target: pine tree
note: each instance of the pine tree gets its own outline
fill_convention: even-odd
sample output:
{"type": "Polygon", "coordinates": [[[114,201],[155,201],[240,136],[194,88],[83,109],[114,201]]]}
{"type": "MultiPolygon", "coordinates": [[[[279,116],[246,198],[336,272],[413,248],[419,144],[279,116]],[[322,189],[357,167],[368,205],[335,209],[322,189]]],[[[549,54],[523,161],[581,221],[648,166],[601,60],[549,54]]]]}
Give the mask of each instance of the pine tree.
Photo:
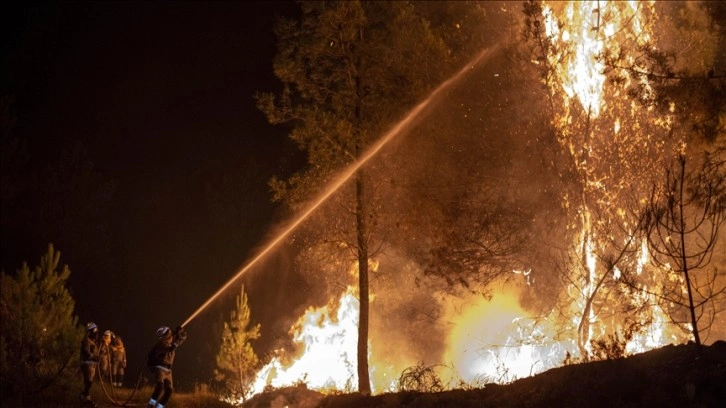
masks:
{"type": "Polygon", "coordinates": [[[225,387],[233,400],[244,400],[247,396],[252,379],[259,364],[259,359],[250,342],[260,337],[260,323],[251,327],[250,312],[248,304],[247,295],[242,284],[239,296],[236,299],[236,309],[231,312],[229,322],[225,322],[222,333],[220,350],[216,357],[217,369],[215,369],[215,379],[224,383],[225,387]]]}
{"type": "Polygon", "coordinates": [[[61,253],[49,243],[47,253],[40,259],[40,264],[32,269],[26,263],[13,275],[2,272],[0,279],[0,324],[2,328],[0,335],[0,377],[2,385],[3,401],[37,392],[56,380],[64,370],[77,355],[78,323],[74,310],[75,302],[66,286],[71,271],[66,264],[58,271],[61,253]]]}
{"type": "MultiPolygon", "coordinates": [[[[462,57],[469,48],[478,49],[481,44],[467,28],[457,29],[469,10],[472,24],[460,27],[483,27],[475,22],[485,15],[476,5],[401,1],[393,2],[352,1],[348,2],[300,2],[301,14],[298,20],[281,19],[274,29],[278,39],[278,51],[273,64],[275,74],[284,84],[280,94],[264,93],[258,94],[258,105],[272,124],[286,123],[293,126],[289,137],[307,153],[307,168],[286,180],[273,178],[270,183],[276,200],[281,200],[297,211],[320,193],[329,181],[338,178],[337,173],[351,164],[364,161],[367,151],[397,122],[439,84],[459,68],[462,57]],[[458,18],[440,18],[455,13],[458,18]]],[[[370,289],[370,267],[387,243],[382,211],[385,198],[378,195],[384,181],[370,164],[357,169],[348,182],[332,194],[304,231],[303,254],[316,254],[300,263],[311,265],[317,280],[324,272],[338,287],[341,281],[350,280],[348,271],[351,264],[356,266],[359,307],[357,363],[358,392],[371,394],[368,360],[370,289]]],[[[356,282],[341,282],[344,287],[356,282]]]]}

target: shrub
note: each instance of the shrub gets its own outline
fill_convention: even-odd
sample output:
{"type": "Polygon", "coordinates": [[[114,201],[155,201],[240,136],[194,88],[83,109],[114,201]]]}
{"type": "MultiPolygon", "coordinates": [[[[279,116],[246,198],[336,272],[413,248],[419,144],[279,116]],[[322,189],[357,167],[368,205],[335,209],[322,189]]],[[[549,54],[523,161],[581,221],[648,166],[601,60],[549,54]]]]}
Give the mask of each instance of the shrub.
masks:
{"type": "Polygon", "coordinates": [[[443,391],[444,387],[441,380],[435,371],[433,366],[426,366],[422,364],[410,367],[409,367],[404,370],[398,380],[398,391],[438,392],[443,391]]]}
{"type": "Polygon", "coordinates": [[[0,278],[0,380],[2,386],[3,402],[22,399],[29,394],[37,394],[52,385],[64,384],[70,386],[72,375],[77,367],[79,332],[77,318],[74,313],[75,302],[65,285],[71,272],[66,264],[59,271],[60,252],[54,250],[53,245],[49,244],[47,253],[40,259],[40,264],[31,270],[25,262],[13,276],[2,271],[0,278]]]}

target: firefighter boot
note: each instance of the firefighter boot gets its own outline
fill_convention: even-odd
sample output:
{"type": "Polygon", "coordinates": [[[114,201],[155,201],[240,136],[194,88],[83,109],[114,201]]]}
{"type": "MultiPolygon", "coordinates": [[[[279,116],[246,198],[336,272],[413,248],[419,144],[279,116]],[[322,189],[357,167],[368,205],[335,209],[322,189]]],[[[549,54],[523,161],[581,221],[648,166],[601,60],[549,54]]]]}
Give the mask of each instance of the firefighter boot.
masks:
{"type": "Polygon", "coordinates": [[[90,395],[85,395],[81,394],[79,397],[80,402],[82,407],[90,407],[95,408],[98,406],[91,399],[90,395]]]}

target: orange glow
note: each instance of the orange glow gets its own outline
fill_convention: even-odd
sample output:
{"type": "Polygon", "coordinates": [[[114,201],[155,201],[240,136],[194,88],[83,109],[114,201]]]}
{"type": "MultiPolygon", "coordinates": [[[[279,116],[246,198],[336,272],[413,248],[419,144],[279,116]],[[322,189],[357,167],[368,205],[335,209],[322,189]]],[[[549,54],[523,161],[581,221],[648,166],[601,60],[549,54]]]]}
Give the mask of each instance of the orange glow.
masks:
{"type": "Polygon", "coordinates": [[[447,337],[447,350],[443,359],[452,366],[456,377],[470,384],[503,383],[530,376],[561,364],[567,351],[573,349],[572,342],[557,342],[544,340],[554,334],[553,326],[546,322],[535,323],[530,316],[519,304],[519,294],[517,290],[504,287],[489,301],[478,295],[471,295],[456,299],[449,298],[444,305],[444,319],[450,322],[451,329],[447,337]]]}
{"type": "MultiPolygon", "coordinates": [[[[561,295],[569,301],[562,309],[536,318],[520,304],[520,290],[510,284],[495,291],[491,300],[471,294],[458,295],[437,294],[442,313],[432,325],[443,326],[444,350],[425,364],[436,365],[444,384],[452,388],[463,382],[473,385],[511,382],[562,365],[567,357],[586,359],[593,353],[592,341],[614,334],[621,336],[630,329],[615,305],[602,314],[608,296],[598,297],[598,291],[609,284],[616,286],[626,272],[619,264],[608,270],[601,263],[610,239],[599,227],[610,222],[622,222],[625,230],[634,228],[618,198],[630,187],[651,182],[640,178],[650,166],[646,153],[656,157],[663,145],[649,138],[647,126],[667,127],[669,122],[661,117],[650,117],[625,97],[629,83],[614,85],[606,81],[602,56],[603,51],[623,52],[626,61],[632,61],[623,44],[630,44],[630,51],[649,42],[655,13],[652,2],[573,1],[552,3],[543,8],[546,30],[555,45],[547,60],[556,73],[556,79],[547,84],[564,105],[554,111],[552,122],[557,129],[560,143],[571,156],[573,165],[582,181],[582,197],[566,196],[563,206],[572,211],[571,231],[576,231],[572,238],[571,282],[561,295]],[[618,142],[624,156],[607,156],[614,139],[618,142]]],[[[357,339],[358,305],[354,288],[349,288],[322,308],[308,308],[290,330],[299,350],[296,356],[277,356],[259,371],[251,394],[261,393],[266,386],[281,387],[302,383],[317,391],[355,391],[357,384],[357,339]]],[[[625,344],[626,355],[638,353],[683,340],[685,336],[673,326],[653,295],[644,290],[634,290],[629,299],[640,311],[633,317],[642,325],[625,344]]],[[[369,362],[373,393],[392,391],[403,369],[417,364],[405,349],[383,348],[386,333],[374,333],[372,328],[369,344],[369,362]]],[[[632,270],[639,277],[652,273],[646,243],[633,241],[632,270]]],[[[526,279],[529,286],[529,272],[511,271],[526,279]]]]}

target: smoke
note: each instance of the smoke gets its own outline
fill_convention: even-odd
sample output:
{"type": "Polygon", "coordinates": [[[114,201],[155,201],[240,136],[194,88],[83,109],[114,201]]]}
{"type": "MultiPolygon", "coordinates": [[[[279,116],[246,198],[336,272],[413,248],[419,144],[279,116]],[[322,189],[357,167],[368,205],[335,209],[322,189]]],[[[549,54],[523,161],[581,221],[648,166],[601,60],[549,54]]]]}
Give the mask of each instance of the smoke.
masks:
{"type": "MultiPolygon", "coordinates": [[[[522,62],[515,45],[499,49],[485,65],[473,68],[464,81],[450,90],[433,111],[403,138],[398,139],[373,165],[379,177],[381,195],[386,197],[382,224],[388,241],[420,268],[419,276],[430,272],[431,252],[439,245],[456,245],[449,240],[440,241],[451,228],[474,229],[482,211],[491,211],[486,221],[505,230],[517,230],[520,248],[508,257],[507,270],[517,269],[530,271],[530,279],[550,289],[524,295],[530,306],[549,304],[558,291],[556,285],[545,285],[553,281],[550,252],[559,245],[556,238],[561,236],[565,225],[560,196],[570,178],[559,157],[559,149],[554,133],[550,127],[545,92],[534,72],[522,62]]],[[[483,231],[478,238],[485,242],[488,238],[483,231]]]]}
{"type": "MultiPolygon", "coordinates": [[[[514,47],[502,47],[492,54],[486,63],[472,68],[461,82],[449,90],[416,126],[387,146],[367,165],[379,200],[371,204],[376,213],[375,234],[372,241],[370,332],[371,361],[377,362],[375,370],[385,370],[388,377],[397,377],[403,369],[414,364],[446,364],[452,320],[459,319],[451,305],[461,299],[485,301],[493,288],[477,281],[464,282],[470,289],[446,281],[446,275],[431,274],[432,251],[451,242],[442,242],[451,227],[466,228],[460,217],[476,213],[483,207],[495,208],[490,217],[502,230],[515,229],[521,233],[521,250],[509,255],[502,267],[507,276],[492,280],[523,283],[524,275],[513,273],[513,266],[526,273],[529,283],[551,280],[545,264],[536,257],[545,253],[557,229],[559,175],[553,170],[556,160],[553,135],[546,125],[546,112],[542,107],[544,96],[533,72],[513,63],[514,47]],[[540,244],[546,249],[540,253],[531,249],[540,244]]],[[[357,270],[349,249],[340,242],[331,242],[329,232],[345,230],[341,226],[354,224],[353,215],[339,211],[349,206],[345,201],[352,187],[349,182],[320,207],[295,233],[288,250],[290,262],[285,264],[286,272],[299,278],[294,290],[305,287],[305,301],[292,308],[268,298],[265,314],[270,316],[274,310],[278,319],[285,322],[300,315],[300,306],[321,307],[338,298],[348,286],[357,286],[357,270]]],[[[508,294],[513,313],[522,314],[519,299],[526,301],[529,306],[550,305],[556,291],[523,289],[508,294]]],[[[286,293],[290,288],[281,287],[272,293],[286,293]]]]}

